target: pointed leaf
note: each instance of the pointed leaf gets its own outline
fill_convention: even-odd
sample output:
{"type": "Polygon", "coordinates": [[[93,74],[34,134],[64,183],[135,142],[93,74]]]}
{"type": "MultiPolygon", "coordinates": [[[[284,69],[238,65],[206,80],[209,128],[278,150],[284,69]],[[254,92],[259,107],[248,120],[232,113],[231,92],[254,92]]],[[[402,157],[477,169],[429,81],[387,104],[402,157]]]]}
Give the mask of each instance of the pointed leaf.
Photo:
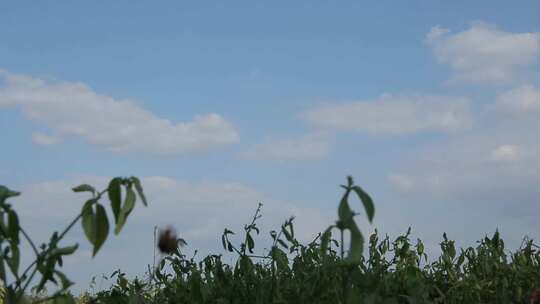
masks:
{"type": "Polygon", "coordinates": [[[14,197],[20,195],[20,192],[13,191],[8,188],[4,186],[0,185],[0,202],[5,202],[6,199],[12,197],[14,197]]]}
{"type": "Polygon", "coordinates": [[[135,204],[136,198],[135,193],[132,189],[131,187],[126,187],[126,195],[125,200],[119,215],[115,230],[115,234],[118,234],[121,230],[125,223],[130,213],[133,209],[135,204]]]}
{"type": "Polygon", "coordinates": [[[73,254],[78,248],[78,244],[74,244],[76,245],[64,247],[58,248],[57,248],[51,251],[51,255],[56,255],[60,256],[73,254]]]}
{"type": "Polygon", "coordinates": [[[354,186],[353,189],[363,204],[369,221],[372,222],[374,217],[375,211],[375,209],[373,201],[371,198],[362,188],[358,186],[354,186]]]}
{"type": "Polygon", "coordinates": [[[95,223],[95,235],[96,237],[94,245],[93,256],[95,256],[107,238],[109,231],[109,224],[106,212],[104,207],[100,204],[96,204],[95,223]]]}
{"type": "Polygon", "coordinates": [[[332,225],[333,226],[329,226],[324,232],[321,237],[321,250],[325,255],[327,251],[330,244],[330,242],[332,234],[332,229],[336,227],[332,225]]]}
{"type": "Polygon", "coordinates": [[[8,231],[11,238],[16,244],[19,244],[19,233],[20,229],[18,217],[16,213],[12,210],[9,210],[8,215],[8,231]]]}
{"type": "Polygon", "coordinates": [[[94,193],[96,192],[95,188],[87,184],[82,184],[78,186],[77,186],[71,189],[75,192],[90,192],[94,193]]]}
{"type": "Polygon", "coordinates": [[[111,208],[113,212],[115,221],[115,223],[118,223],[118,218],[120,213],[121,207],[121,178],[117,177],[111,180],[108,187],[108,196],[111,204],[111,208]]]}
{"type": "Polygon", "coordinates": [[[133,177],[131,178],[135,187],[135,189],[144,206],[145,206],[149,205],[147,203],[146,197],[144,194],[142,186],[139,179],[137,177],[133,177]]]}
{"type": "Polygon", "coordinates": [[[96,238],[95,233],[95,217],[94,212],[92,206],[95,201],[95,200],[91,199],[93,200],[88,200],[83,207],[82,214],[82,222],[83,230],[87,238],[92,245],[96,244],[95,243],[96,238]]]}
{"type": "Polygon", "coordinates": [[[250,234],[247,234],[247,246],[250,253],[253,253],[254,245],[254,241],[250,234]]]}

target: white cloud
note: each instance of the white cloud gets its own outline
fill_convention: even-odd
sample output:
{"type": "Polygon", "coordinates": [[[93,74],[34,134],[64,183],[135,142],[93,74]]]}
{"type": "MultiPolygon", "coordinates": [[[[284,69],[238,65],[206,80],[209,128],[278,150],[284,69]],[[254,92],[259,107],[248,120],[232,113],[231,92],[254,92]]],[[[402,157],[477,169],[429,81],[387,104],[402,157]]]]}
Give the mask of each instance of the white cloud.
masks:
{"type": "Polygon", "coordinates": [[[522,153],[522,149],[521,147],[516,145],[505,144],[499,146],[492,151],[490,155],[489,159],[495,161],[500,161],[504,162],[511,161],[518,161],[520,158],[522,153]]]}
{"type": "Polygon", "coordinates": [[[303,119],[321,128],[380,134],[402,134],[420,132],[450,132],[469,127],[471,122],[467,98],[457,97],[431,96],[399,96],[385,95],[375,100],[323,105],[302,114],[303,119]]]}
{"type": "Polygon", "coordinates": [[[327,155],[330,149],[330,145],[328,136],[323,134],[309,134],[299,138],[269,139],[250,148],[243,156],[249,159],[281,161],[293,161],[314,160],[322,158],[327,155]]]}
{"type": "Polygon", "coordinates": [[[527,195],[531,197],[540,196],[537,186],[540,182],[540,146],[535,133],[529,130],[540,127],[537,123],[531,126],[530,122],[516,122],[510,126],[506,125],[479,130],[464,137],[458,138],[450,142],[433,146],[404,160],[400,169],[396,169],[388,178],[389,182],[399,191],[414,193],[429,193],[448,198],[473,198],[483,201],[506,201],[511,198],[527,195]]]}
{"type": "Polygon", "coordinates": [[[502,112],[513,114],[517,114],[531,112],[535,112],[540,111],[540,90],[535,87],[531,85],[523,85],[512,90],[505,92],[496,96],[496,108],[502,112]]]}
{"type": "MultiPolygon", "coordinates": [[[[0,88],[0,106],[16,106],[21,107],[25,115],[32,120],[43,123],[61,137],[75,136],[80,137],[90,143],[114,152],[123,153],[137,153],[155,156],[169,156],[192,152],[204,151],[239,142],[239,135],[233,126],[220,115],[213,113],[197,116],[190,122],[175,122],[161,118],[128,100],[118,100],[108,96],[98,94],[82,83],[57,82],[53,83],[27,76],[15,75],[2,71],[0,75],[6,81],[0,88]]],[[[59,140],[37,135],[35,142],[50,144],[59,140]]]]}
{"type": "Polygon", "coordinates": [[[511,81],[516,67],[529,65],[535,61],[540,53],[540,33],[535,32],[523,33],[514,33],[501,31],[494,26],[484,23],[476,22],[467,30],[453,34],[448,29],[437,26],[432,28],[426,37],[426,42],[432,47],[437,60],[441,63],[448,64],[455,74],[450,81],[468,83],[501,83],[511,81]]]}

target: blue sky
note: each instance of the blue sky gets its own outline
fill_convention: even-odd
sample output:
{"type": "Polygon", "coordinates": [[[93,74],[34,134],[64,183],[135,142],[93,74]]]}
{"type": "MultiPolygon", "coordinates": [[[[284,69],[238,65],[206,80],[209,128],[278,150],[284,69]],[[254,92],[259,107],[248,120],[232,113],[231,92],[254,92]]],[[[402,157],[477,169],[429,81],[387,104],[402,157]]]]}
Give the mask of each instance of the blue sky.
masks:
{"type": "MultiPolygon", "coordinates": [[[[436,1],[378,2],[286,1],[183,4],[176,1],[155,3],[112,2],[92,3],[0,2],[0,135],[3,140],[0,164],[0,183],[24,192],[18,203],[29,227],[42,239],[77,212],[84,198],[70,193],[68,188],[84,181],[104,186],[110,176],[139,175],[147,187],[151,206],[145,210],[140,205],[120,238],[110,239],[95,261],[80,253],[68,270],[83,290],[91,276],[121,266],[133,274],[142,273],[152,258],[152,227],[174,224],[192,247],[214,252],[219,246],[218,234],[225,227],[241,226],[260,199],[265,203],[266,225],[273,228],[293,212],[306,238],[331,223],[340,193],[338,186],[349,173],[375,198],[377,210],[375,226],[362,225],[367,231],[375,227],[394,236],[410,227],[435,251],[443,231],[464,246],[499,228],[511,246],[518,246],[523,235],[539,237],[537,202],[540,196],[540,144],[533,130],[539,130],[540,98],[539,68],[540,46],[538,4],[533,1],[436,1]],[[141,242],[150,244],[140,250],[141,242]]],[[[81,231],[74,231],[72,240],[81,239],[81,231]]]]}

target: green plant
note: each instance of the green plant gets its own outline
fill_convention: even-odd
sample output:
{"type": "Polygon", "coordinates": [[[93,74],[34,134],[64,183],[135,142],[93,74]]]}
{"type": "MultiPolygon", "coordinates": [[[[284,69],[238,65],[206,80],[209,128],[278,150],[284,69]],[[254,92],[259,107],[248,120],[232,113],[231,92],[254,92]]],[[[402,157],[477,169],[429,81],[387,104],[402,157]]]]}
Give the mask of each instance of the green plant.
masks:
{"type": "MultiPolygon", "coordinates": [[[[236,255],[236,260],[231,264],[226,263],[222,255],[211,254],[199,260],[185,256],[179,248],[160,262],[151,280],[128,280],[119,272],[115,272],[116,282],[112,288],[97,293],[91,300],[95,303],[160,303],[275,304],[311,303],[318,304],[358,304],[463,303],[467,304],[490,303],[531,303],[527,297],[540,286],[540,248],[532,240],[525,238],[521,247],[512,252],[508,251],[498,232],[479,241],[477,246],[460,249],[445,233],[440,244],[441,255],[430,260],[421,240],[412,240],[410,228],[393,240],[388,236],[381,236],[377,230],[369,236],[365,255],[356,253],[364,247],[362,234],[351,232],[351,237],[358,237],[357,244],[347,244],[341,234],[338,241],[327,233],[319,234],[306,245],[297,239],[294,232],[294,218],[287,219],[278,230],[270,231],[270,248],[260,251],[255,241],[260,233],[257,223],[261,219],[262,205],[259,204],[250,222],[244,227],[242,236],[226,228],[221,238],[223,247],[228,253],[236,255]],[[236,243],[236,237],[242,241],[236,243]]],[[[345,193],[339,202],[338,221],[329,229],[354,230],[351,220],[356,214],[349,205],[349,193],[356,193],[364,205],[369,221],[373,218],[371,199],[356,191],[352,179],[348,179],[348,184],[343,186],[345,193]]]]}
{"type": "Polygon", "coordinates": [[[137,177],[123,178],[118,177],[112,179],[106,189],[100,192],[90,185],[83,184],[73,188],[73,192],[88,192],[92,195],[83,206],[80,213],[60,232],[54,232],[48,242],[37,246],[19,222],[19,217],[11,204],[7,203],[7,199],[19,196],[20,192],[13,191],[4,186],[0,186],[0,278],[3,288],[3,301],[7,304],[21,303],[31,283],[36,279],[38,283],[34,290],[38,294],[44,290],[46,284],[50,282],[59,286],[59,290],[50,296],[34,300],[34,304],[53,300],[57,303],[74,303],[74,299],[68,291],[69,287],[73,284],[60,269],[63,264],[63,259],[72,254],[78,249],[78,244],[67,246],[61,246],[60,242],[79,220],[81,222],[86,237],[93,246],[93,257],[97,254],[109,235],[109,220],[105,208],[100,201],[106,193],[109,199],[115,226],[114,233],[118,235],[134,207],[137,193],[143,204],[148,205],[140,182],[137,177]],[[27,241],[36,257],[24,270],[20,271],[20,247],[21,239],[27,241]],[[122,200],[122,188],[124,187],[125,195],[122,200]]]}

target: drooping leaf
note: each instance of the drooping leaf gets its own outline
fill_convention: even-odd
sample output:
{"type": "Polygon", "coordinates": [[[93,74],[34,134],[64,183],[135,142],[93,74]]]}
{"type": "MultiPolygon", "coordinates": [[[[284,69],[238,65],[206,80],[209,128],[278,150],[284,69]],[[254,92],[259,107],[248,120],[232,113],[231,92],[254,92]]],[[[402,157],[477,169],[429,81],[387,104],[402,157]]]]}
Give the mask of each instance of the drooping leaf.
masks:
{"type": "Polygon", "coordinates": [[[95,256],[107,238],[109,231],[109,223],[105,209],[101,204],[96,204],[95,223],[95,234],[96,238],[95,240],[93,252],[93,256],[95,256]]]}
{"type": "Polygon", "coordinates": [[[126,187],[126,195],[125,200],[119,215],[117,223],[116,222],[115,234],[118,234],[121,230],[125,223],[130,213],[133,209],[135,204],[136,198],[135,193],[132,189],[131,187],[126,187]]]}
{"type": "Polygon", "coordinates": [[[16,213],[12,210],[9,210],[8,215],[8,231],[9,235],[14,242],[18,245],[19,243],[19,233],[20,229],[18,217],[16,213]]]}
{"type": "Polygon", "coordinates": [[[96,238],[95,231],[95,216],[94,211],[92,206],[95,201],[96,200],[91,199],[86,202],[82,209],[82,222],[83,230],[87,238],[92,245],[96,244],[95,243],[96,238]]]}
{"type": "Polygon", "coordinates": [[[116,177],[111,180],[108,187],[108,196],[111,204],[111,208],[113,212],[116,225],[118,223],[118,219],[121,209],[121,183],[122,179],[118,177],[116,177]]]}
{"type": "Polygon", "coordinates": [[[222,235],[222,245],[225,250],[227,249],[227,244],[225,236],[226,235],[222,235]]]}
{"type": "Polygon", "coordinates": [[[250,253],[253,253],[254,245],[254,241],[250,234],[247,234],[246,238],[247,242],[247,246],[250,253]]]}
{"type": "Polygon", "coordinates": [[[372,199],[362,188],[358,186],[355,186],[351,189],[353,189],[363,204],[369,221],[372,222],[374,217],[375,211],[375,209],[374,204],[372,199]]]}
{"type": "Polygon", "coordinates": [[[134,185],[138,195],[145,207],[146,206],[148,205],[147,202],[145,194],[144,194],[142,186],[140,180],[136,177],[131,177],[131,179],[134,185]]]}

